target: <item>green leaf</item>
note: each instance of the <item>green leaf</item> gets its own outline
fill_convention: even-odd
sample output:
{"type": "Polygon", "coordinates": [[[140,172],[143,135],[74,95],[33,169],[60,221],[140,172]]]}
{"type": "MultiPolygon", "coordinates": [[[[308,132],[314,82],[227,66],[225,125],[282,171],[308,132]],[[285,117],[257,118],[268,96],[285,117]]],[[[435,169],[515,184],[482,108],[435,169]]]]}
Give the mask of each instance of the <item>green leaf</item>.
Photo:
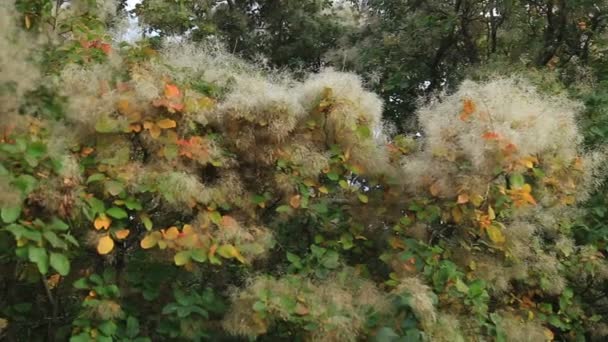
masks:
{"type": "Polygon", "coordinates": [[[276,208],[276,212],[281,213],[288,213],[292,211],[291,207],[287,205],[282,205],[276,208]]]}
{"type": "Polygon", "coordinates": [[[134,338],[138,335],[140,330],[140,326],[138,321],[135,317],[131,316],[130,315],[127,319],[126,328],[126,333],[129,338],[134,338]]]}
{"type": "Polygon", "coordinates": [[[211,220],[214,224],[219,225],[221,221],[222,217],[220,213],[218,211],[214,211],[210,213],[210,218],[211,220]]]}
{"type": "Polygon", "coordinates": [[[140,217],[141,220],[144,225],[144,226],[148,231],[152,230],[153,226],[153,223],[147,214],[141,214],[140,217]]]}
{"type": "Polygon", "coordinates": [[[121,182],[112,180],[110,180],[105,182],[105,188],[107,192],[113,196],[117,196],[118,195],[122,192],[124,191],[124,186],[121,182]]]}
{"type": "Polygon", "coordinates": [[[105,175],[101,173],[96,173],[88,177],[86,183],[88,184],[94,182],[101,181],[105,179],[105,175]]]}
{"type": "Polygon", "coordinates": [[[328,174],[327,172],[327,176],[330,180],[334,181],[337,181],[339,179],[339,175],[338,174],[333,172],[329,172],[328,174]]]}
{"type": "Polygon", "coordinates": [[[45,249],[40,247],[32,246],[34,245],[29,245],[28,250],[28,256],[29,260],[37,265],[38,269],[41,274],[46,274],[48,271],[49,261],[47,253],[45,249]]]}
{"type": "Polygon", "coordinates": [[[371,137],[371,132],[370,128],[366,125],[361,125],[357,127],[357,133],[360,137],[365,139],[371,137]]]}
{"type": "Polygon", "coordinates": [[[77,289],[87,289],[90,287],[86,278],[81,278],[79,279],[73,283],[73,286],[77,289]]]}
{"type": "Polygon", "coordinates": [[[338,267],[339,265],[339,255],[337,252],[329,250],[322,259],[321,262],[323,266],[330,269],[334,269],[338,267]]]}
{"type": "Polygon", "coordinates": [[[18,206],[12,206],[2,207],[1,212],[0,210],[0,215],[4,223],[12,223],[16,221],[20,216],[21,212],[21,205],[16,205],[18,206]]]}
{"type": "Polygon", "coordinates": [[[140,202],[136,199],[133,197],[129,197],[125,202],[126,207],[130,210],[138,210],[136,211],[142,210],[142,206],[140,202]]]}
{"type": "Polygon", "coordinates": [[[399,335],[392,329],[388,327],[384,327],[380,329],[379,329],[374,338],[374,342],[391,342],[396,341],[399,339],[399,335]]]}
{"type": "Polygon", "coordinates": [[[518,173],[515,173],[510,176],[510,188],[520,188],[524,186],[525,182],[525,180],[522,174],[518,173]]]}
{"type": "Polygon", "coordinates": [[[116,219],[123,219],[128,217],[128,216],[127,212],[123,209],[118,207],[112,207],[106,211],[106,214],[116,219]]]}
{"type": "Polygon", "coordinates": [[[55,248],[60,248],[65,249],[67,248],[67,244],[57,236],[55,232],[48,230],[42,233],[43,237],[55,248]]]}
{"type": "Polygon", "coordinates": [[[87,202],[95,214],[105,213],[105,205],[103,201],[94,197],[91,197],[86,199],[87,202]]]}
{"type": "Polygon", "coordinates": [[[117,120],[104,117],[102,117],[95,125],[95,130],[100,133],[108,133],[119,132],[120,130],[120,125],[118,121],[117,120]]]}
{"type": "Polygon", "coordinates": [[[66,224],[66,223],[59,219],[55,217],[54,217],[51,222],[48,226],[49,229],[57,231],[66,231],[69,229],[69,225],[66,224]]]}
{"type": "Polygon", "coordinates": [[[65,276],[69,274],[70,268],[70,263],[68,259],[65,255],[51,252],[50,255],[50,265],[56,270],[57,270],[60,275],[65,276]]]}
{"type": "Polygon", "coordinates": [[[368,196],[364,194],[359,193],[358,196],[359,201],[365,204],[369,202],[368,196]]]}
{"type": "Polygon", "coordinates": [[[264,302],[260,301],[256,301],[252,306],[253,310],[258,312],[263,311],[266,309],[266,304],[264,302]]]}
{"type": "Polygon", "coordinates": [[[117,330],[118,326],[112,321],[104,321],[104,322],[99,325],[98,324],[98,328],[104,335],[108,336],[111,336],[115,334],[117,330]]]}
{"type": "Polygon", "coordinates": [[[191,255],[190,256],[194,261],[198,262],[203,263],[207,261],[207,252],[203,249],[195,249],[191,251],[191,255]]]}
{"type": "Polygon", "coordinates": [[[33,191],[36,187],[38,182],[37,179],[30,175],[26,174],[23,174],[18,177],[17,178],[13,183],[18,189],[20,189],[23,194],[23,195],[27,195],[33,191]]]}
{"type": "Polygon", "coordinates": [[[458,278],[455,285],[457,290],[462,293],[467,294],[469,290],[469,287],[459,278],[458,278]]]}

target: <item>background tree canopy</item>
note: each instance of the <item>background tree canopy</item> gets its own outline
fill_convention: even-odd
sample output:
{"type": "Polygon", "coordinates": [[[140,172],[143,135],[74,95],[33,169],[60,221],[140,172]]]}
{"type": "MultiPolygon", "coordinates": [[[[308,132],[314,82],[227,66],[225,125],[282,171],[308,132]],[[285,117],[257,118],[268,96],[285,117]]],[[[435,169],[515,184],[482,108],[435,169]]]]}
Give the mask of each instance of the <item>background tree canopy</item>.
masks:
{"type": "Polygon", "coordinates": [[[608,101],[607,2],[580,0],[515,1],[487,0],[416,1],[210,0],[13,0],[0,3],[0,339],[10,341],[162,341],[166,340],[259,341],[602,341],[608,337],[608,209],[605,180],[608,101]]]}

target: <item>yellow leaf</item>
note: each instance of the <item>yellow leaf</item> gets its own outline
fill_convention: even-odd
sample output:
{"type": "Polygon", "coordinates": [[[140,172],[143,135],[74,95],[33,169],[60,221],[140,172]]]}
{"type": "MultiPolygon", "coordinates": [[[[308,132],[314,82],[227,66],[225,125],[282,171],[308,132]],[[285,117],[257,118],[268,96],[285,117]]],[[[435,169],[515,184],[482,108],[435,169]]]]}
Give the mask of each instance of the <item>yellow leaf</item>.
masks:
{"type": "Polygon", "coordinates": [[[153,247],[157,244],[159,237],[159,236],[158,232],[155,232],[148,235],[143,239],[140,242],[140,247],[144,249],[148,249],[153,247]]]}
{"type": "Polygon", "coordinates": [[[104,255],[109,253],[113,250],[114,246],[114,242],[110,236],[106,235],[99,239],[99,241],[97,247],[97,251],[100,255],[104,255]]]}
{"type": "Polygon", "coordinates": [[[491,241],[497,244],[501,244],[505,242],[506,241],[505,237],[500,228],[494,225],[489,225],[486,229],[487,234],[491,241]]]}
{"type": "Polygon", "coordinates": [[[8,328],[8,321],[5,319],[4,318],[0,318],[0,334],[7,326],[8,328]]]}
{"type": "Polygon", "coordinates": [[[490,206],[488,206],[488,216],[490,220],[494,220],[496,216],[495,217],[495,213],[492,207],[490,206]]]}
{"type": "Polygon", "coordinates": [[[112,220],[104,214],[100,214],[99,217],[96,218],[94,222],[94,226],[96,230],[104,229],[108,229],[110,227],[112,220]]]}
{"type": "Polygon", "coordinates": [[[468,194],[464,193],[463,194],[459,194],[457,200],[457,204],[465,204],[469,202],[469,198],[468,194]]]}
{"type": "Polygon", "coordinates": [[[176,127],[176,123],[174,120],[168,119],[164,118],[166,119],[162,119],[156,122],[156,125],[162,129],[167,129],[174,128],[176,127]]]}
{"type": "Polygon", "coordinates": [[[451,211],[454,222],[457,224],[461,223],[463,218],[463,214],[459,207],[453,207],[451,211]]]}
{"type": "Polygon", "coordinates": [[[130,233],[130,230],[126,229],[122,229],[114,232],[115,235],[118,240],[121,240],[127,238],[130,233]]]}
{"type": "Polygon", "coordinates": [[[148,130],[150,134],[153,139],[157,139],[160,135],[161,133],[161,129],[154,123],[147,121],[145,122],[144,123],[144,128],[148,130]]]}
{"type": "Polygon", "coordinates": [[[318,188],[319,192],[324,194],[328,194],[329,192],[330,191],[326,188],[328,187],[322,186],[318,188]]]}
{"type": "Polygon", "coordinates": [[[363,194],[358,194],[358,197],[359,201],[365,204],[368,203],[369,200],[367,195],[363,194]]]}
{"type": "Polygon", "coordinates": [[[164,231],[162,231],[163,233],[163,238],[166,240],[175,240],[179,235],[179,231],[177,227],[173,226],[164,231]]]}
{"type": "Polygon", "coordinates": [[[182,266],[186,264],[190,259],[190,252],[188,251],[180,251],[174,255],[174,262],[176,266],[182,266]]]}
{"type": "Polygon", "coordinates": [[[295,208],[299,208],[301,203],[300,196],[301,195],[295,195],[291,197],[289,202],[292,207],[295,208]]]}
{"type": "Polygon", "coordinates": [[[240,253],[234,246],[230,244],[220,246],[217,250],[217,253],[221,256],[228,259],[229,258],[234,258],[241,262],[241,263],[245,263],[245,260],[240,253]]]}
{"type": "Polygon", "coordinates": [[[482,203],[484,199],[483,198],[481,195],[476,194],[470,197],[471,204],[472,203],[475,207],[479,207],[482,203]]]}
{"type": "Polygon", "coordinates": [[[544,330],[544,334],[547,339],[547,341],[552,341],[554,340],[554,336],[553,332],[549,329],[545,328],[544,330]]]}

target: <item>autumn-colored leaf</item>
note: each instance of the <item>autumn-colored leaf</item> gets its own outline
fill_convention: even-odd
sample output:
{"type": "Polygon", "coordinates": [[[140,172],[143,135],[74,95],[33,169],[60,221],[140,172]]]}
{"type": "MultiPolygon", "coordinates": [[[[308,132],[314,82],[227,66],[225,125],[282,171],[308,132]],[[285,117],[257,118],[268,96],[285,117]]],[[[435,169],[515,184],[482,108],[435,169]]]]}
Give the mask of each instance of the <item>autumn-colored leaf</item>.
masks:
{"type": "Polygon", "coordinates": [[[174,128],[176,127],[176,123],[174,120],[168,119],[165,118],[158,121],[156,123],[157,126],[162,129],[167,129],[174,128]]]}
{"type": "Polygon", "coordinates": [[[142,125],[138,123],[132,123],[134,124],[129,124],[129,125],[126,130],[127,133],[133,132],[138,133],[142,130],[142,125]]]}
{"type": "Polygon", "coordinates": [[[516,152],[517,150],[517,149],[516,145],[512,143],[508,143],[502,150],[504,155],[507,156],[508,156],[516,152]]]}
{"type": "Polygon", "coordinates": [[[174,226],[162,231],[163,237],[165,240],[169,240],[169,241],[177,239],[177,238],[179,235],[180,234],[178,228],[174,226]]]}
{"type": "Polygon", "coordinates": [[[105,235],[99,239],[97,247],[97,251],[100,255],[104,255],[109,253],[113,250],[114,246],[114,242],[112,238],[108,235],[105,235]]]}
{"type": "Polygon", "coordinates": [[[463,194],[459,194],[457,200],[457,204],[465,204],[469,202],[469,195],[465,193],[461,193],[463,194]]]}
{"type": "Polygon", "coordinates": [[[309,314],[309,310],[307,307],[300,303],[297,303],[294,312],[298,315],[303,316],[309,314]]]}
{"type": "Polygon", "coordinates": [[[462,222],[463,218],[463,214],[459,207],[456,206],[452,208],[451,212],[454,223],[459,224],[462,222]]]}
{"type": "Polygon", "coordinates": [[[475,112],[476,106],[474,102],[470,99],[466,98],[468,99],[464,99],[463,104],[463,108],[460,115],[460,120],[465,121],[467,121],[471,115],[475,112]]]}
{"type": "Polygon", "coordinates": [[[112,221],[111,218],[110,218],[104,214],[100,214],[95,220],[94,222],[94,226],[96,230],[104,229],[108,229],[110,226],[112,221]]]}
{"type": "Polygon", "coordinates": [[[583,161],[581,157],[576,157],[573,164],[573,168],[578,171],[583,171],[584,169],[583,165],[583,161]]]}
{"type": "Polygon", "coordinates": [[[293,208],[299,208],[301,203],[300,195],[295,195],[290,198],[289,203],[293,208]]]}
{"type": "Polygon", "coordinates": [[[432,196],[436,197],[439,195],[440,191],[440,187],[438,183],[439,182],[435,182],[430,186],[429,190],[432,196]]]}
{"type": "Polygon", "coordinates": [[[236,247],[230,244],[220,246],[217,250],[217,253],[221,256],[227,259],[232,258],[236,258],[239,262],[243,263],[247,262],[245,260],[236,247]]]}
{"type": "Polygon", "coordinates": [[[145,121],[143,125],[144,128],[148,130],[152,138],[156,139],[160,136],[161,132],[161,130],[159,126],[154,123],[149,121],[145,121]]]}
{"type": "Polygon", "coordinates": [[[107,55],[109,55],[110,54],[112,49],[110,44],[106,43],[101,43],[100,45],[99,43],[99,48],[107,55]]]}
{"type": "Polygon", "coordinates": [[[140,247],[143,249],[148,249],[154,247],[157,243],[159,239],[159,235],[158,232],[155,232],[150,234],[145,237],[140,242],[140,247]]]}
{"type": "Polygon", "coordinates": [[[528,156],[521,159],[520,158],[520,163],[526,167],[527,168],[531,169],[533,168],[535,163],[538,163],[538,159],[536,157],[532,156],[528,156]]]}
{"type": "Polygon", "coordinates": [[[322,186],[318,188],[319,192],[324,194],[328,194],[329,192],[330,191],[326,188],[328,187],[322,186]]]}
{"type": "Polygon", "coordinates": [[[166,83],[168,84],[165,84],[164,93],[165,97],[170,98],[168,99],[175,98],[179,98],[181,95],[181,93],[179,89],[176,85],[170,83],[166,83]]]}
{"type": "Polygon", "coordinates": [[[491,131],[483,134],[482,137],[485,140],[496,140],[500,139],[500,135],[496,132],[491,131]]]}
{"type": "Polygon", "coordinates": [[[226,228],[231,229],[229,228],[235,229],[233,228],[238,228],[238,222],[232,217],[228,215],[225,215],[221,217],[220,224],[219,224],[222,228],[226,228]]]}
{"type": "Polygon", "coordinates": [[[495,225],[491,225],[486,228],[486,231],[491,241],[497,244],[501,244],[505,242],[506,240],[504,235],[501,229],[495,225]]]}
{"type": "Polygon", "coordinates": [[[130,230],[126,229],[121,229],[114,232],[115,236],[118,240],[122,240],[128,237],[130,233],[130,230]]]}

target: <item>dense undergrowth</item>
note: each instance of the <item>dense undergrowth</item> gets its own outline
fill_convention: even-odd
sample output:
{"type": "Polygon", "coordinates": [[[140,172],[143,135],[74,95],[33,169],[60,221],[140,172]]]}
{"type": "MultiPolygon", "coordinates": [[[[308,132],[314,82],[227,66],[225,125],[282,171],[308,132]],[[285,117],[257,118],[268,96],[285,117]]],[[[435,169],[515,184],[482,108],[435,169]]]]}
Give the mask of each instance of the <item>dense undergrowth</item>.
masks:
{"type": "Polygon", "coordinates": [[[73,11],[58,18],[50,8],[33,8],[46,1],[19,1],[17,9],[3,2],[0,15],[0,210],[0,337],[12,341],[63,340],[79,341],[220,340],[232,339],[342,341],[368,340],[387,341],[485,341],[600,340],[608,335],[606,284],[608,273],[603,239],[580,234],[595,190],[601,186],[604,152],[584,147],[578,117],[585,107],[566,97],[537,89],[530,81],[518,76],[463,83],[455,93],[443,96],[418,111],[422,138],[393,134],[381,119],[382,103],[355,75],[327,70],[299,79],[250,64],[209,45],[167,44],[161,48],[145,40],[132,44],[112,42],[102,13],[73,11]]]}

